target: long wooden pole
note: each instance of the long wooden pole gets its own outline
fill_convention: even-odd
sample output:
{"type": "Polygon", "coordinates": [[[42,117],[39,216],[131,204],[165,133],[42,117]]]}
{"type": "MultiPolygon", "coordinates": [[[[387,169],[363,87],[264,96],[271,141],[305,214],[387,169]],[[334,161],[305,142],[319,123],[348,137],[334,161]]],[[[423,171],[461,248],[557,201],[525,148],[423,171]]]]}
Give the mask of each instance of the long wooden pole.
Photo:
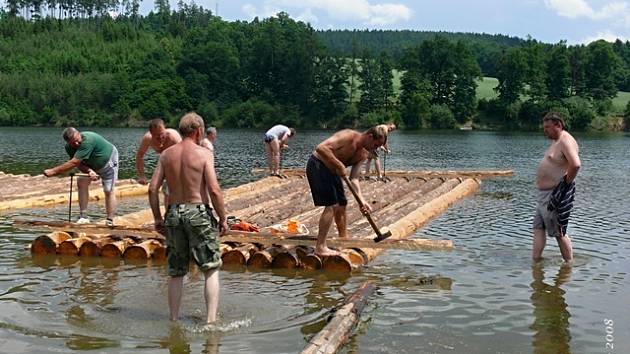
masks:
{"type": "Polygon", "coordinates": [[[309,342],[306,347],[302,350],[301,354],[331,354],[336,353],[349,338],[352,331],[358,322],[362,311],[366,304],[369,297],[373,294],[376,289],[375,284],[369,281],[362,284],[345,302],[341,307],[336,310],[334,315],[327,325],[315,336],[309,342]]]}

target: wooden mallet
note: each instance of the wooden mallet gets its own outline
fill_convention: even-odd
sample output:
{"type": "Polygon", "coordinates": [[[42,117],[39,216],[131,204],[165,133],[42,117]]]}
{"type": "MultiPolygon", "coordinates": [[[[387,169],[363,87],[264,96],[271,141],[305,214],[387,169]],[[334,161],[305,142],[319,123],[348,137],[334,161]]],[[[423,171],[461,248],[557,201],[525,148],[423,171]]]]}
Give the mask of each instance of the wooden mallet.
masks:
{"type": "Polygon", "coordinates": [[[347,176],[343,176],[343,179],[346,183],[351,192],[359,205],[360,209],[362,213],[367,219],[377,236],[374,240],[374,242],[379,242],[386,239],[392,235],[391,230],[384,228],[382,233],[372,218],[369,212],[364,211],[364,205],[359,196],[357,192],[347,176]]]}

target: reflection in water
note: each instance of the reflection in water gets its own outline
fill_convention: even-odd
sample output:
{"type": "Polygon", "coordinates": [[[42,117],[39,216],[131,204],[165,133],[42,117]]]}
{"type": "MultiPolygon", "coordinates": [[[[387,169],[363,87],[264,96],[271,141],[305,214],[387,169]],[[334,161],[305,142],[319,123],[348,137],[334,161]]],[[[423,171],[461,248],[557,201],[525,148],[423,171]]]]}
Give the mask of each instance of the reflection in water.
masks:
{"type": "Polygon", "coordinates": [[[534,309],[534,323],[529,327],[535,331],[532,344],[535,353],[545,354],[549,353],[562,354],[570,354],[570,342],[571,336],[569,330],[569,317],[571,316],[567,308],[568,307],[564,298],[565,291],[561,289],[561,285],[568,281],[571,275],[571,265],[567,263],[562,264],[552,286],[544,282],[545,275],[543,266],[540,262],[532,266],[532,274],[533,280],[531,284],[533,292],[530,298],[534,309]]]}
{"type": "Polygon", "coordinates": [[[330,296],[333,294],[339,294],[337,290],[345,285],[349,277],[347,274],[335,273],[322,273],[314,275],[312,283],[308,291],[305,295],[305,300],[308,305],[305,309],[305,314],[320,313],[317,320],[306,324],[299,329],[304,335],[305,342],[307,341],[314,335],[320,331],[329,321],[334,312],[330,312],[335,309],[343,302],[343,298],[330,296]]]}

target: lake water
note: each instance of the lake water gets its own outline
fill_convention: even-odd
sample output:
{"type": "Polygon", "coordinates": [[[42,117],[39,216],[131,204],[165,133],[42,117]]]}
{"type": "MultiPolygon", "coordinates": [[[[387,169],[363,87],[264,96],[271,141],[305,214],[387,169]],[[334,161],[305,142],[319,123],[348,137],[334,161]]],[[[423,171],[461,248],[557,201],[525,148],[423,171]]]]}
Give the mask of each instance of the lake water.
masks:
{"type": "MultiPolygon", "coordinates": [[[[563,265],[555,240],[549,240],[542,264],[531,265],[531,225],[535,200],[534,180],[536,167],[548,143],[541,133],[515,134],[480,132],[435,133],[397,132],[389,138],[393,153],[386,161],[386,169],[514,169],[514,177],[484,181],[479,193],[452,206],[448,211],[417,232],[417,237],[454,240],[456,249],[451,252],[418,252],[388,251],[352,277],[284,271],[221,271],[220,321],[216,327],[204,328],[201,323],[204,308],[202,275],[192,275],[185,283],[181,322],[172,325],[167,319],[166,273],[164,264],[128,264],[66,258],[33,258],[25,248],[38,234],[11,228],[12,217],[65,219],[67,207],[14,211],[0,215],[0,353],[59,353],[81,351],[100,353],[297,353],[324,324],[330,309],[338,305],[364,281],[373,280],[379,287],[361,316],[362,320],[343,353],[630,353],[630,192],[630,135],[577,135],[583,166],[578,176],[576,204],[568,230],[573,239],[575,259],[571,266],[563,265]]],[[[65,161],[60,128],[0,128],[0,171],[37,174],[45,168],[65,161]]],[[[256,179],[249,171],[264,164],[261,131],[220,130],[216,144],[218,177],[224,189],[256,179]]],[[[134,176],[133,158],[143,131],[139,129],[95,129],[119,147],[123,177],[134,176]]],[[[284,166],[303,168],[311,149],[332,132],[320,131],[299,131],[286,154],[284,166]]],[[[120,214],[148,208],[145,198],[123,199],[120,214]]],[[[92,204],[90,212],[96,217],[102,216],[103,205],[92,204]]],[[[155,165],[155,154],[148,157],[148,165],[155,165]]]]}

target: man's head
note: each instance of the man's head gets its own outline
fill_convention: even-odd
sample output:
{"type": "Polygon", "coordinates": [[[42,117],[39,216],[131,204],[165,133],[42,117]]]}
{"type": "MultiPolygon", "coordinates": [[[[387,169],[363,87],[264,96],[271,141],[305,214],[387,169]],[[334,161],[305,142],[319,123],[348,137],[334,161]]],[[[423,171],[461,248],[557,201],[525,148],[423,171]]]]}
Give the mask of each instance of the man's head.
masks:
{"type": "Polygon", "coordinates": [[[206,137],[212,142],[214,142],[216,138],[217,134],[217,129],[214,127],[210,127],[206,129],[206,137]]]}
{"type": "Polygon", "coordinates": [[[552,111],[546,114],[543,118],[543,128],[545,136],[555,140],[559,137],[561,132],[565,129],[565,125],[564,120],[560,113],[552,111]]]}
{"type": "Polygon", "coordinates": [[[81,136],[78,130],[73,127],[67,127],[63,132],[63,138],[68,144],[70,146],[75,149],[79,147],[82,141],[81,136]]]}
{"type": "Polygon", "coordinates": [[[390,132],[396,129],[397,128],[395,123],[391,122],[386,124],[387,125],[387,129],[389,133],[390,132]]]}
{"type": "Polygon", "coordinates": [[[290,128],[289,131],[290,129],[289,137],[294,137],[296,133],[296,129],[294,128],[290,128]]]}
{"type": "Polygon", "coordinates": [[[193,138],[197,144],[201,143],[203,136],[204,123],[203,119],[199,115],[194,112],[189,112],[183,116],[180,120],[179,125],[179,131],[183,137],[193,138]]]}
{"type": "Polygon", "coordinates": [[[149,122],[149,130],[151,134],[153,139],[162,140],[165,138],[166,132],[165,124],[163,120],[158,118],[154,119],[149,122]]]}
{"type": "Polygon", "coordinates": [[[371,128],[363,133],[367,136],[367,140],[365,141],[364,146],[367,150],[373,150],[383,145],[387,142],[387,133],[388,133],[387,129],[384,125],[380,125],[371,128]]]}

